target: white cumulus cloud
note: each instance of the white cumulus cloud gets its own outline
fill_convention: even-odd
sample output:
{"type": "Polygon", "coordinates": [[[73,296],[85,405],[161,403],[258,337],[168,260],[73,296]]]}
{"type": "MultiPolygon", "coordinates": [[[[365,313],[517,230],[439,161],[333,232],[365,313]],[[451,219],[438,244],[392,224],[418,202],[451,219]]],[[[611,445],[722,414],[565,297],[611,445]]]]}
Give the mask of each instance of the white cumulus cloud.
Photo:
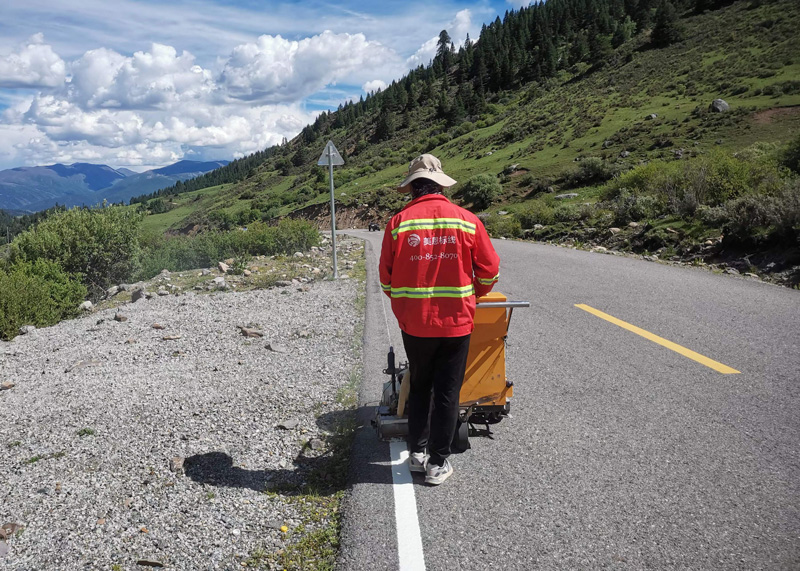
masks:
{"type": "Polygon", "coordinates": [[[90,49],[66,64],[39,35],[0,62],[1,86],[14,85],[31,88],[18,95],[9,94],[0,101],[0,169],[10,166],[88,161],[128,167],[159,166],[184,158],[203,160],[241,157],[293,137],[306,125],[313,122],[319,112],[305,108],[321,104],[335,108],[339,102],[358,98],[358,84],[366,90],[383,88],[407,69],[401,57],[393,50],[360,34],[325,32],[296,41],[268,35],[238,45],[226,56],[205,66],[190,51],[180,51],[169,45],[156,43],[129,56],[108,48],[90,49]],[[14,75],[7,71],[13,61],[14,75]],[[330,87],[341,82],[342,89],[330,87]]]}
{"type": "Polygon", "coordinates": [[[51,46],[44,44],[43,34],[36,34],[30,38],[15,52],[0,58],[0,87],[10,88],[47,87],[54,87],[64,83],[66,72],[65,63],[53,50],[51,46]]]}
{"type": "Polygon", "coordinates": [[[290,41],[278,36],[263,35],[254,43],[243,44],[234,49],[223,70],[220,79],[221,86],[229,98],[247,101],[259,101],[273,103],[297,100],[346,78],[351,82],[393,72],[395,76],[403,71],[396,53],[377,42],[367,40],[363,34],[335,34],[329,30],[321,34],[298,41],[290,41]]]}
{"type": "Polygon", "coordinates": [[[464,42],[472,26],[472,15],[470,9],[463,9],[457,13],[454,19],[450,24],[449,29],[449,33],[455,43],[456,47],[460,47],[464,42]]]}
{"type": "Polygon", "coordinates": [[[131,57],[126,57],[104,48],[89,51],[70,65],[72,76],[68,91],[70,99],[87,108],[106,108],[169,109],[180,104],[188,104],[207,97],[215,88],[211,73],[196,64],[194,56],[186,51],[179,55],[173,47],[154,43],[148,52],[137,52],[131,57]]]}
{"type": "Polygon", "coordinates": [[[372,80],[367,82],[362,85],[362,89],[365,93],[369,93],[376,92],[379,90],[385,90],[387,86],[387,82],[380,80],[372,80]]]}

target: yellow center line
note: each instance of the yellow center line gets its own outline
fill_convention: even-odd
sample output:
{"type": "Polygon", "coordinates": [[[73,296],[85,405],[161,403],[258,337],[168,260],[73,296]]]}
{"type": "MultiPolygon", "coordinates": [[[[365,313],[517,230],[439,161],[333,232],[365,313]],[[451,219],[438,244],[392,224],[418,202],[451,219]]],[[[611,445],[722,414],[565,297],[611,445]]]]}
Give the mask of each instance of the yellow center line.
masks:
{"type": "Polygon", "coordinates": [[[686,357],[724,374],[737,374],[741,372],[661,337],[584,304],[575,304],[576,307],[645,338],[674,351],[686,357]]]}

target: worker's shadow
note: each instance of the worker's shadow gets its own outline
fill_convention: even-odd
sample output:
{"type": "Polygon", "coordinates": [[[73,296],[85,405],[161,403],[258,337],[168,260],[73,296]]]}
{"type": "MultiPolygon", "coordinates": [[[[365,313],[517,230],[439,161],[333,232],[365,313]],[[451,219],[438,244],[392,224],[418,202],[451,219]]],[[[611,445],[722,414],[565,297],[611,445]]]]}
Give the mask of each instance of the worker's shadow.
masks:
{"type": "Polygon", "coordinates": [[[249,469],[235,466],[233,458],[225,452],[215,451],[193,455],[185,459],[184,468],[186,476],[196,482],[217,487],[248,488],[260,492],[275,490],[284,495],[306,494],[309,486],[322,493],[333,493],[359,483],[392,484],[392,478],[387,444],[379,441],[370,423],[375,412],[375,407],[362,407],[356,411],[335,411],[321,415],[316,419],[317,425],[329,435],[325,440],[325,451],[321,453],[312,452],[306,444],[292,462],[292,466],[284,469],[249,469]]]}

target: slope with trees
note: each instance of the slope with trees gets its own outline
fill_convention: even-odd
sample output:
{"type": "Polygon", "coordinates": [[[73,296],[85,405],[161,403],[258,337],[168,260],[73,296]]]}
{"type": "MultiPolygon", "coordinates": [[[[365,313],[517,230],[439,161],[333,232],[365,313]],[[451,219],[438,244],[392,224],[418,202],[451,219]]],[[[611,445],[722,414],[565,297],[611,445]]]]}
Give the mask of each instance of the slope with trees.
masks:
{"type": "MultiPolygon", "coordinates": [[[[627,195],[611,192],[602,185],[645,162],[658,161],[653,169],[702,169],[704,156],[744,171],[752,161],[770,164],[770,176],[779,178],[786,192],[753,184],[719,202],[701,203],[706,193],[698,190],[699,209],[678,208],[665,191],[655,198],[659,208],[633,209],[649,236],[632,236],[626,228],[621,234],[628,242],[608,245],[671,257],[730,233],[737,208],[727,202],[750,197],[758,204],[774,202],[769,211],[793,212],[792,171],[781,170],[779,156],[800,124],[796,106],[800,103],[800,49],[793,33],[800,11],[796,2],[779,1],[552,0],[508,13],[483,26],[479,42],[468,41],[456,49],[446,32],[439,36],[436,57],[380,91],[321,114],[292,141],[250,158],[252,167],[231,176],[170,191],[173,210],[147,221],[154,229],[166,222],[174,229],[228,228],[287,215],[325,218],[328,186],[324,169],[314,166],[325,141],[332,138],[347,162],[334,173],[342,223],[384,219],[403,202],[391,189],[410,160],[421,152],[435,152],[461,185],[454,188],[455,198],[470,207],[507,210],[509,215],[492,214],[486,222],[494,234],[521,235],[523,231],[542,239],[604,243],[607,230],[625,218],[614,215],[627,195]],[[502,185],[502,193],[488,202],[474,203],[464,194],[466,182],[476,175],[489,173],[502,185]],[[727,113],[710,113],[709,103],[723,97],[731,106],[727,113]],[[682,240],[672,240],[665,227],[677,232],[682,240]],[[557,194],[578,195],[556,201],[557,194]],[[203,188],[212,182],[225,184],[203,188]]],[[[793,226],[783,219],[740,230],[751,235],[736,248],[767,250],[793,244],[793,226]]],[[[794,264],[791,253],[777,265],[794,264]]],[[[666,176],[657,179],[669,185],[676,181],[666,176]]]]}

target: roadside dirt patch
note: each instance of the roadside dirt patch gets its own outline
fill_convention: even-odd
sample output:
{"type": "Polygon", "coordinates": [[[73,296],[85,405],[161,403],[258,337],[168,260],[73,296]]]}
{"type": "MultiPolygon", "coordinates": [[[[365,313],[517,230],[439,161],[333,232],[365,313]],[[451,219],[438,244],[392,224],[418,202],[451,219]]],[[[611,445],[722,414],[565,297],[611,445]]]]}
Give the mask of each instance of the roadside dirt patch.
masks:
{"type": "Polygon", "coordinates": [[[779,107],[768,109],[754,113],[753,118],[753,122],[758,125],[764,125],[783,120],[799,115],[800,115],[800,106],[793,106],[789,107],[779,107]]]}
{"type": "MultiPolygon", "coordinates": [[[[373,205],[364,205],[356,207],[336,204],[336,224],[338,229],[353,228],[366,228],[369,223],[374,222],[379,223],[382,228],[393,213],[383,213],[373,205]]],[[[294,219],[307,219],[315,223],[321,230],[330,229],[330,205],[326,203],[306,207],[290,213],[288,217],[294,219]]]]}

